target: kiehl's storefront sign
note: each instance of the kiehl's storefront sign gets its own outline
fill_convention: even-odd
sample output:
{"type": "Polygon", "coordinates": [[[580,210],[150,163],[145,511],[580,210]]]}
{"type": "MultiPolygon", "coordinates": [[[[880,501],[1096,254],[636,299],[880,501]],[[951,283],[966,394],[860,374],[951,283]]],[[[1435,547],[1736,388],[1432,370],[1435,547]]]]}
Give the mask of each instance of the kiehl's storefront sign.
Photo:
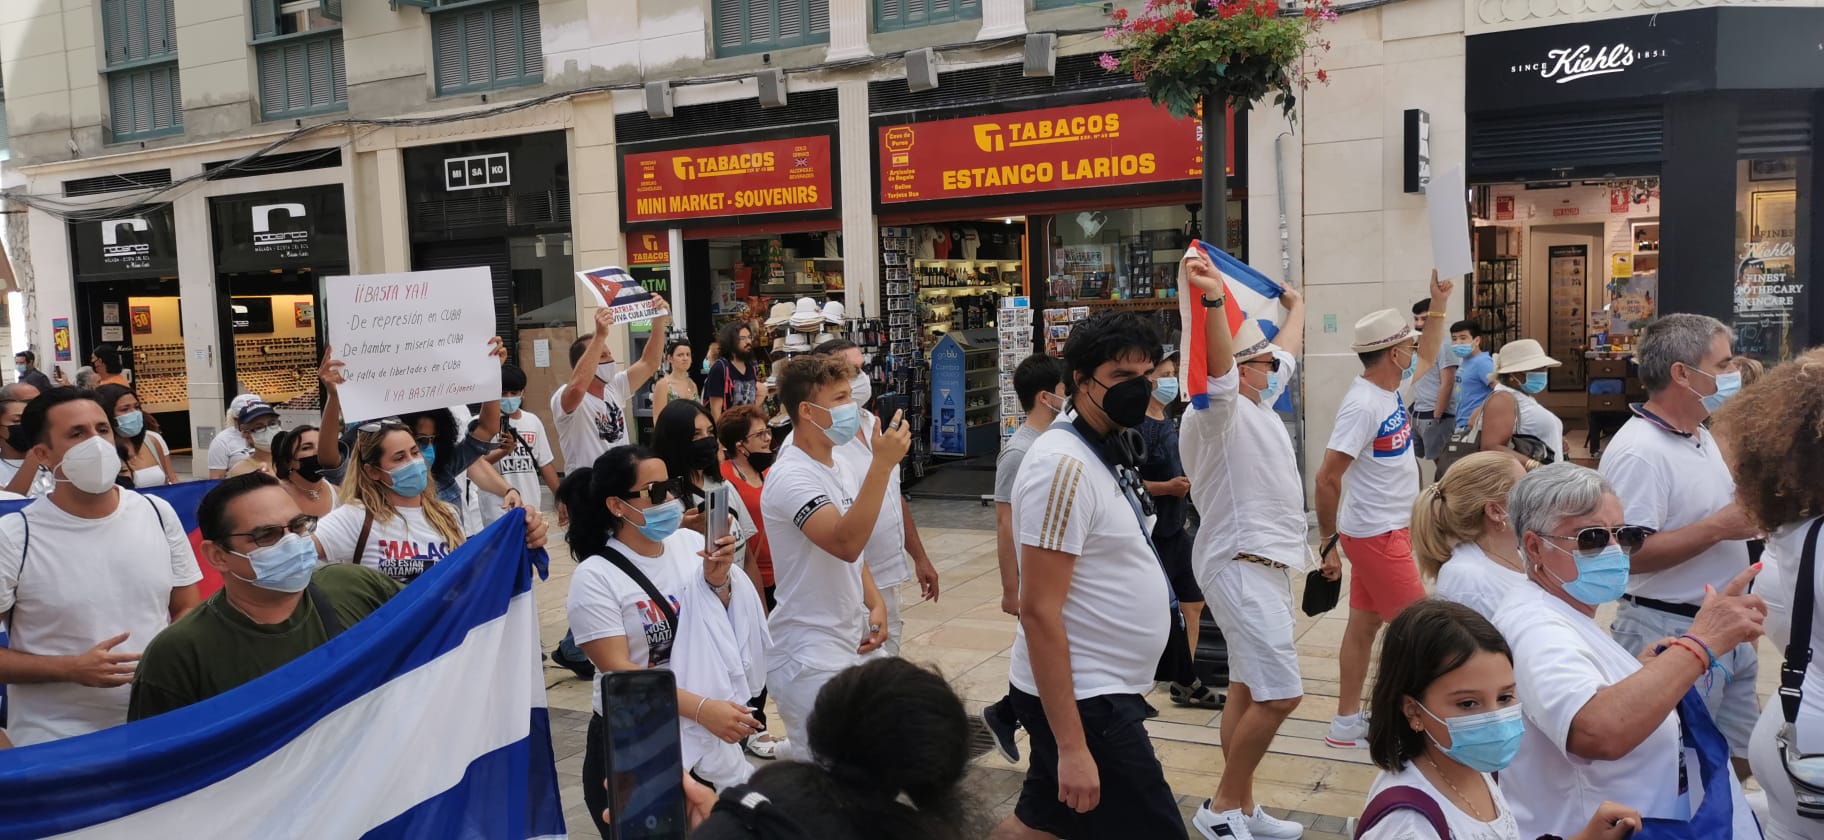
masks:
{"type": "Polygon", "coordinates": [[[811,136],[624,154],[621,168],[627,225],[670,221],[724,219],[728,217],[833,211],[835,204],[831,137],[825,134],[811,136]]]}
{"type": "MultiPolygon", "coordinates": [[[[1091,188],[1194,181],[1202,176],[1201,129],[1197,119],[1178,119],[1146,99],[1132,99],[927,122],[876,125],[878,185],[881,204],[975,198],[1091,188]]],[[[1234,135],[1232,114],[1226,139],[1229,174],[1233,174],[1234,135]]]]}
{"type": "Polygon", "coordinates": [[[1517,30],[1469,37],[1467,49],[1467,103],[1471,111],[1505,109],[1562,103],[1638,97],[1714,89],[1717,70],[1717,10],[1710,9],[1619,18],[1568,25],[1517,30]]]}

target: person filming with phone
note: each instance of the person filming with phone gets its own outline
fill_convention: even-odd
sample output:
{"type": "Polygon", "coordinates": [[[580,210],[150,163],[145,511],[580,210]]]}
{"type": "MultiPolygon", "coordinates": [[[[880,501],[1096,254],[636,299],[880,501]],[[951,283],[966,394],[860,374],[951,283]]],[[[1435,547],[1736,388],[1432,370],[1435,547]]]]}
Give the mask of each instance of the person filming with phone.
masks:
{"type": "MultiPolygon", "coordinates": [[[[573,575],[566,607],[576,642],[599,673],[665,668],[675,672],[684,768],[717,785],[740,784],[752,773],[738,744],[761,727],[744,701],[758,694],[765,682],[767,636],[759,591],[733,563],[735,537],[723,536],[710,551],[703,534],[680,527],[685,509],[663,460],[642,447],[621,445],[600,455],[591,466],[574,470],[560,486],[560,497],[571,515],[567,540],[573,556],[583,558],[573,575]]],[[[598,818],[609,802],[603,784],[608,774],[601,681],[597,678],[582,774],[585,797],[602,837],[612,837],[610,827],[598,818]]]]}

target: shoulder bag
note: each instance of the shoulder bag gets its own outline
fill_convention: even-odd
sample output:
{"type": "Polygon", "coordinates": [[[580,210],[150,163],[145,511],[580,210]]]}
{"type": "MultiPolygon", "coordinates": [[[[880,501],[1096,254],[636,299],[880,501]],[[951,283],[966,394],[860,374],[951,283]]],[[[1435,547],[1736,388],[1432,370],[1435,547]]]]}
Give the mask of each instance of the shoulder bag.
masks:
{"type": "Polygon", "coordinates": [[[1824,754],[1803,754],[1797,747],[1796,724],[1803,697],[1802,686],[1813,655],[1809,642],[1815,614],[1815,561],[1820,529],[1824,527],[1824,516],[1813,522],[1806,536],[1800,560],[1792,610],[1790,635],[1780,673],[1779,699],[1785,722],[1776,736],[1781,762],[1793,787],[1798,815],[1813,820],[1824,820],[1824,754]]]}

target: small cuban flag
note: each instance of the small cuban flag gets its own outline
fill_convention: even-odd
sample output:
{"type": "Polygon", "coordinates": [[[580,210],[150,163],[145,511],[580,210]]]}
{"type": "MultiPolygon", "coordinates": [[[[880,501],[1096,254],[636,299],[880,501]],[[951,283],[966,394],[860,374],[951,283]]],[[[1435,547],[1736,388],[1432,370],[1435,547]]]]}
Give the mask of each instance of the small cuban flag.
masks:
{"type": "MultiPolygon", "coordinates": [[[[1270,341],[1280,329],[1275,319],[1282,311],[1277,301],[1283,288],[1243,262],[1204,241],[1195,239],[1178,268],[1177,291],[1184,340],[1182,351],[1182,377],[1187,399],[1198,409],[1208,407],[1207,389],[1208,367],[1202,337],[1208,310],[1200,304],[1202,292],[1191,283],[1184,263],[1201,251],[1218,269],[1227,290],[1224,314],[1232,337],[1236,335],[1245,321],[1253,320],[1270,341]]],[[[1287,389],[1273,408],[1278,411],[1289,411],[1291,407],[1287,389]]]]}
{"type": "Polygon", "coordinates": [[[577,277],[591,293],[597,307],[609,309],[616,323],[650,320],[661,313],[659,306],[661,298],[648,290],[624,269],[617,266],[604,266],[575,273],[577,277]]]}

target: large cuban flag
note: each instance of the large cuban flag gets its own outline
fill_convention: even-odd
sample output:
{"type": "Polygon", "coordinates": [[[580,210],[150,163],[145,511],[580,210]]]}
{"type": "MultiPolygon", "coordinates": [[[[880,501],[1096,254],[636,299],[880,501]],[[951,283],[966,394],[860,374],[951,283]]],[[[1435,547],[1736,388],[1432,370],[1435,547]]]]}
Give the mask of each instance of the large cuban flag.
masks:
{"type": "Polygon", "coordinates": [[[318,649],[247,685],[173,713],[71,739],[0,752],[0,838],[512,838],[564,837],[539,653],[537,613],[530,584],[535,565],[543,572],[543,553],[524,549],[524,515],[509,515],[477,535],[375,613],[318,649]]]}
{"type": "MultiPolygon", "coordinates": [[[[1184,259],[1191,259],[1199,250],[1214,263],[1224,280],[1227,291],[1224,313],[1232,336],[1238,332],[1245,321],[1254,320],[1267,338],[1272,339],[1279,330],[1276,317],[1282,312],[1277,300],[1282,290],[1280,286],[1241,261],[1204,241],[1194,240],[1184,259]]],[[[1202,337],[1208,311],[1200,304],[1201,292],[1191,283],[1182,261],[1178,273],[1177,288],[1183,339],[1181,374],[1186,396],[1195,408],[1208,407],[1207,386],[1208,367],[1202,337]]],[[[1291,409],[1289,398],[1283,394],[1274,410],[1287,411],[1291,409]]]]}

